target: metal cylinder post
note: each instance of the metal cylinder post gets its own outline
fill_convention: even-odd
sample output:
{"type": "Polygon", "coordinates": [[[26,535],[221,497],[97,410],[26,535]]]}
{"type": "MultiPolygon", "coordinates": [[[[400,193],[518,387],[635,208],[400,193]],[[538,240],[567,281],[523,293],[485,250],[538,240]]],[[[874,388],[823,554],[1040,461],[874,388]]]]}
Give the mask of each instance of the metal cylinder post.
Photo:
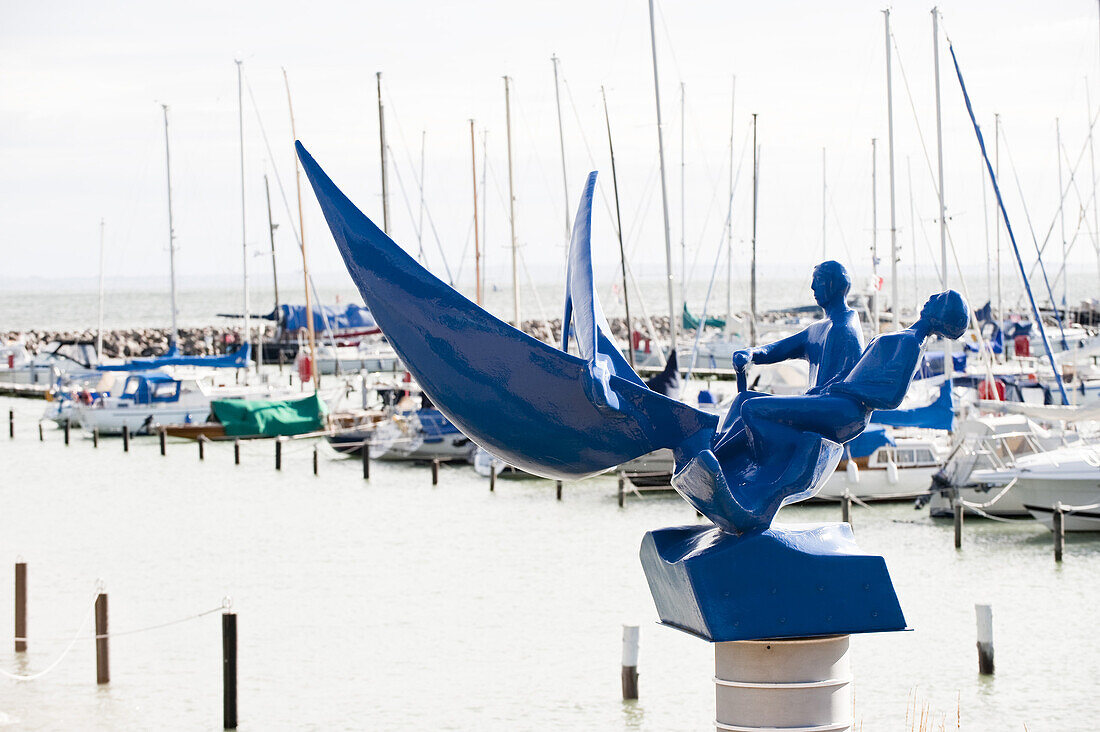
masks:
{"type": "Polygon", "coordinates": [[[623,625],[622,648],[622,668],[621,675],[623,700],[638,700],[638,670],[637,672],[639,649],[639,626],[631,625],[623,625]]]}
{"type": "Polygon", "coordinates": [[[495,462],[491,460],[490,463],[489,488],[490,492],[494,492],[497,476],[497,468],[495,462]]]}
{"type": "Polygon", "coordinates": [[[849,635],[838,635],[814,638],[724,642],[715,643],[716,725],[718,730],[783,729],[850,730],[852,722],[852,682],[849,655],[849,635]]]}
{"type": "Polygon", "coordinates": [[[9,408],[9,437],[14,439],[14,410],[9,408]]]}
{"type": "MultiPolygon", "coordinates": [[[[98,427],[93,429],[93,433],[92,437],[93,441],[93,447],[98,449],[99,439],[99,432],[98,427]]],[[[41,430],[41,425],[40,428],[41,430]]]]}
{"type": "Polygon", "coordinates": [[[25,562],[16,562],[15,567],[15,610],[14,614],[15,634],[14,651],[19,652],[25,652],[27,648],[26,638],[27,634],[27,570],[25,562]]]}
{"type": "Polygon", "coordinates": [[[108,684],[110,679],[109,668],[108,641],[108,597],[106,593],[99,593],[96,599],[95,606],[96,659],[97,684],[108,684]]]}
{"type": "Polygon", "coordinates": [[[842,518],[842,522],[845,523],[851,524],[851,514],[852,500],[851,496],[846,490],[841,499],[842,518]]]}
{"type": "Polygon", "coordinates": [[[621,472],[618,477],[617,490],[617,503],[620,508],[624,507],[625,485],[625,476],[621,472]]]}
{"type": "Polygon", "coordinates": [[[319,446],[314,444],[312,459],[313,474],[316,476],[319,472],[319,446]]]}
{"type": "Polygon", "coordinates": [[[1056,562],[1062,562],[1063,556],[1065,537],[1065,512],[1060,502],[1055,506],[1052,518],[1052,524],[1054,544],[1054,558],[1056,562]]]}
{"type": "Polygon", "coordinates": [[[123,446],[124,452],[129,452],[130,442],[130,433],[128,425],[123,424],[122,428],[123,446]]]}
{"type": "Polygon", "coordinates": [[[66,446],[70,445],[71,433],[71,423],[69,419],[66,419],[63,426],[64,434],[64,443],[66,446]]]}
{"type": "Polygon", "coordinates": [[[559,479],[556,483],[556,499],[560,501],[562,499],[562,495],[563,483],[559,479]]]}
{"type": "Polygon", "coordinates": [[[237,617],[235,613],[225,612],[222,616],[223,681],[223,719],[224,729],[237,729],[237,617]]]}
{"type": "Polygon", "coordinates": [[[991,605],[983,604],[975,604],[979,673],[983,675],[994,675],[994,654],[992,609],[991,605]]]}
{"type": "Polygon", "coordinates": [[[39,422],[38,426],[38,430],[40,442],[45,440],[44,439],[44,433],[43,426],[41,422],[39,422]]]}

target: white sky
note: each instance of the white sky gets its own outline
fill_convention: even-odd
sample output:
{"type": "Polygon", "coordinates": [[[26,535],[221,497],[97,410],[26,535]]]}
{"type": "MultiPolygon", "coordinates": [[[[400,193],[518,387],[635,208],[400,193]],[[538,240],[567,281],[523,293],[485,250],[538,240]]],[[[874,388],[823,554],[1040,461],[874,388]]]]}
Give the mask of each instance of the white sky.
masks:
{"type": "MultiPolygon", "coordinates": [[[[0,279],[95,277],[99,220],[107,220],[107,276],[144,278],[155,288],[167,282],[164,135],[159,101],[170,104],[178,272],[186,279],[238,277],[242,266],[235,56],[240,56],[275,154],[269,161],[246,88],[244,120],[248,239],[257,283],[270,278],[262,175],[277,166],[293,203],[290,131],[280,66],[290,73],[299,137],[347,194],[372,218],[382,219],[375,71],[382,71],[389,141],[397,170],[390,169],[392,235],[407,248],[417,249],[415,226],[400,192],[400,176],[415,216],[421,131],[426,131],[425,197],[452,270],[472,279],[470,118],[477,120],[479,177],[483,130],[488,129],[488,255],[491,277],[507,284],[507,178],[502,75],[514,77],[513,116],[518,233],[529,269],[538,280],[552,282],[564,272],[564,206],[551,57],[560,56],[570,212],[588,171],[597,168],[608,196],[611,182],[599,87],[607,86],[629,255],[641,276],[657,277],[664,269],[648,16],[645,0],[427,3],[367,2],[3,3],[0,42],[0,279]]],[[[753,111],[759,114],[761,161],[758,256],[764,270],[798,272],[821,258],[821,147],[828,148],[828,254],[869,270],[871,234],[871,137],[879,137],[878,220],[880,252],[888,263],[889,212],[882,4],[854,2],[658,3],[658,38],[674,254],[678,269],[681,222],[679,84],[686,84],[685,236],[696,279],[708,277],[725,217],[732,74],[737,76],[734,148],[740,157],[753,111]]],[[[1054,119],[1060,116],[1066,155],[1076,161],[1087,133],[1086,75],[1100,103],[1097,4],[1091,0],[944,3],[943,28],[955,43],[978,117],[992,145],[993,112],[999,112],[1040,242],[1058,209],[1054,119]]],[[[939,254],[934,192],[900,69],[904,65],[933,166],[935,142],[930,3],[894,5],[891,24],[901,53],[894,60],[897,215],[903,275],[912,265],[906,162],[911,162],[917,221],[917,264],[931,263],[924,235],[939,254]]],[[[964,265],[985,266],[980,158],[944,40],[940,39],[947,198],[953,233],[964,265]]],[[[321,276],[344,271],[307,183],[303,180],[311,267],[321,276]]],[[[751,148],[747,148],[734,208],[735,268],[744,272],[751,208],[751,148]]],[[[600,199],[593,228],[601,276],[612,277],[617,249],[608,210],[600,199]]],[[[1003,144],[1001,176],[1018,241],[1033,260],[1034,248],[1003,144]]],[[[281,273],[301,271],[275,178],[271,181],[281,273]]],[[[1096,272],[1096,254],[1085,226],[1070,258],[1074,270],[1096,272]]],[[[1077,177],[1085,199],[1093,193],[1087,149],[1077,177]]],[[[432,271],[444,270],[429,228],[424,241],[432,271]]],[[[1071,192],[1066,215],[1067,239],[1077,227],[1079,207],[1071,192]]]]}

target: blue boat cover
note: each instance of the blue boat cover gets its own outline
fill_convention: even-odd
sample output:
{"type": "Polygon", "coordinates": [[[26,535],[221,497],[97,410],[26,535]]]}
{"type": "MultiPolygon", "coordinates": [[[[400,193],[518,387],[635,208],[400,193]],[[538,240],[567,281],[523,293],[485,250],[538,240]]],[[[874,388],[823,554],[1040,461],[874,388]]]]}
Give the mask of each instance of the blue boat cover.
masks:
{"type": "MultiPolygon", "coordinates": [[[[350,303],[342,308],[331,306],[312,306],[314,326],[315,331],[353,329],[379,329],[368,308],[360,305],[350,303]]],[[[305,306],[282,304],[279,308],[278,318],[285,331],[291,332],[308,328],[308,324],[305,306]]]]}
{"type": "Polygon", "coordinates": [[[884,425],[869,424],[862,434],[845,444],[845,458],[857,458],[870,456],[877,448],[887,445],[895,445],[894,440],[887,434],[884,425]]]}
{"type": "Polygon", "coordinates": [[[196,366],[210,368],[247,368],[250,362],[251,348],[250,344],[244,344],[233,352],[219,355],[197,356],[185,356],[179,354],[178,346],[174,342],[165,355],[145,358],[132,358],[121,364],[108,364],[96,366],[98,371],[147,371],[166,366],[196,366]]]}
{"type": "Polygon", "coordinates": [[[931,403],[925,406],[906,409],[878,410],[872,413],[871,419],[872,427],[876,424],[898,427],[912,427],[943,430],[953,430],[954,416],[954,407],[952,393],[952,381],[947,378],[940,387],[937,398],[931,403]]]}

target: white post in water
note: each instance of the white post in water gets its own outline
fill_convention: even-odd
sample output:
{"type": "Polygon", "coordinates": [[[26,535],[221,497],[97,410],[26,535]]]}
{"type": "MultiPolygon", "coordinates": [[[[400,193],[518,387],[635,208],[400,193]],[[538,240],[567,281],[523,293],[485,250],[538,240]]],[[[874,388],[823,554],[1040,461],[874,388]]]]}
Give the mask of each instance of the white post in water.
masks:
{"type": "Polygon", "coordinates": [[[639,652],[639,626],[633,625],[623,625],[622,656],[622,693],[624,701],[638,699],[638,673],[637,669],[639,652]]]}
{"type": "Polygon", "coordinates": [[[794,730],[837,731],[850,730],[853,722],[852,685],[848,634],[813,638],[741,641],[715,643],[716,729],[720,731],[748,732],[752,730],[794,730]]]}
{"type": "Polygon", "coordinates": [[[979,673],[983,675],[994,675],[994,655],[992,610],[991,605],[983,604],[975,604],[977,636],[977,644],[979,663],[979,673]]]}

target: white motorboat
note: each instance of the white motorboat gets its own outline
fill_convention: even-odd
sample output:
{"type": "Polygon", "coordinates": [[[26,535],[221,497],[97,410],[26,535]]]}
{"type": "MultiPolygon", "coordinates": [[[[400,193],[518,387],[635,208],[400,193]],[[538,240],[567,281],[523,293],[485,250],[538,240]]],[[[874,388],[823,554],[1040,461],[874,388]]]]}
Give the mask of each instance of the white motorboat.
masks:
{"type": "Polygon", "coordinates": [[[0,382],[23,384],[53,385],[63,376],[77,376],[93,373],[99,361],[94,342],[71,340],[59,340],[50,342],[36,354],[32,354],[19,342],[0,347],[0,382]]]}
{"type": "Polygon", "coordinates": [[[1014,490],[1027,512],[1050,529],[1056,508],[1064,508],[1064,530],[1069,531],[1100,531],[1100,445],[1078,445],[1058,449],[1021,459],[1017,464],[1018,470],[1014,490]]]}
{"type": "Polygon", "coordinates": [[[890,442],[878,446],[869,455],[844,459],[814,499],[832,501],[842,499],[846,494],[863,501],[909,500],[927,493],[934,474],[940,470],[948,452],[947,440],[917,435],[910,436],[888,435],[890,442]]]}

